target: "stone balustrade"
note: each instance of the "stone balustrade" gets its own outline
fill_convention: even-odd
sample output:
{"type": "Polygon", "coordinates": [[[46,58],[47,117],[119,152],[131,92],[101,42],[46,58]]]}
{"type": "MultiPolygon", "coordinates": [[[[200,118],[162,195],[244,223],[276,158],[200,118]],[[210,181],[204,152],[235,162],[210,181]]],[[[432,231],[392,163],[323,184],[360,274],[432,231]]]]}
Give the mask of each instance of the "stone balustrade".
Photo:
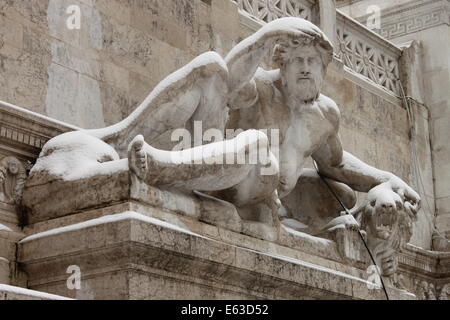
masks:
{"type": "Polygon", "coordinates": [[[351,71],[358,73],[377,85],[398,96],[400,95],[399,66],[399,62],[402,51],[392,43],[381,37],[356,21],[337,10],[337,24],[336,28],[337,34],[337,45],[335,53],[351,71]]]}
{"type": "MultiPolygon", "coordinates": [[[[400,96],[399,68],[400,62],[401,50],[393,44],[341,12],[336,9],[336,46],[335,51],[336,57],[342,61],[349,71],[361,75],[372,84],[382,88],[388,92],[397,96],[400,96]]],[[[258,20],[262,23],[266,23],[279,18],[289,16],[301,17],[318,24],[318,16],[320,1],[300,0],[230,0],[238,4],[240,11],[250,15],[258,20]]]]}
{"type": "Polygon", "coordinates": [[[279,18],[289,16],[300,17],[313,22],[313,8],[315,4],[314,1],[306,0],[231,0],[237,3],[240,9],[265,22],[269,22],[279,18]]]}

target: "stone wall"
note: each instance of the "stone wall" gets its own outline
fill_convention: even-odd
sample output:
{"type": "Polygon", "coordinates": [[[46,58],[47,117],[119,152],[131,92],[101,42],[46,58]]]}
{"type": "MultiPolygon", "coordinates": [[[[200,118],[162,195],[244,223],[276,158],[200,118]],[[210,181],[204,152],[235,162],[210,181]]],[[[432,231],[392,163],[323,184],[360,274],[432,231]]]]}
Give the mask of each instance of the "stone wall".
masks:
{"type": "Polygon", "coordinates": [[[183,65],[199,53],[210,50],[222,52],[231,47],[238,29],[237,16],[234,5],[223,0],[207,1],[174,0],[168,1],[126,0],[38,0],[22,1],[0,0],[0,99],[84,128],[100,127],[117,122],[129,114],[132,109],[138,105],[158,82],[170,73],[183,65]],[[66,25],[69,15],[65,10],[71,5],[78,5],[81,10],[81,30],[69,30],[66,25]]]}
{"type": "MultiPolygon", "coordinates": [[[[24,1],[0,0],[0,99],[65,122],[85,128],[100,127],[118,122],[131,112],[145,97],[158,82],[198,54],[213,49],[223,55],[235,44],[258,28],[260,24],[238,13],[237,4],[227,0],[32,0],[24,1]],[[66,12],[67,7],[75,4],[81,8],[81,30],[69,30],[66,25],[69,16],[66,12]]],[[[414,186],[415,177],[411,159],[412,149],[407,113],[399,98],[346,69],[341,62],[335,60],[329,70],[323,92],[336,100],[342,110],[342,127],[341,132],[344,148],[370,164],[393,172],[414,186]]],[[[420,165],[429,172],[428,116],[421,106],[417,109],[420,141],[419,152],[420,165]]],[[[421,213],[412,242],[426,249],[430,248],[432,232],[425,216],[421,213]]]]}
{"type": "Polygon", "coordinates": [[[450,178],[450,167],[448,161],[450,157],[450,147],[448,139],[449,133],[450,108],[449,104],[450,68],[449,54],[450,50],[450,3],[445,0],[413,0],[381,2],[368,0],[363,0],[340,8],[362,23],[368,18],[365,9],[369,5],[374,4],[381,5],[382,10],[381,21],[381,29],[377,31],[384,37],[397,44],[402,44],[414,40],[420,43],[421,51],[418,57],[421,61],[417,71],[420,81],[416,89],[411,92],[415,99],[423,103],[428,107],[430,115],[430,125],[434,179],[436,222],[436,226],[441,235],[436,235],[435,250],[450,250],[449,242],[443,239],[442,236],[450,237],[450,186],[448,182],[450,178]]]}

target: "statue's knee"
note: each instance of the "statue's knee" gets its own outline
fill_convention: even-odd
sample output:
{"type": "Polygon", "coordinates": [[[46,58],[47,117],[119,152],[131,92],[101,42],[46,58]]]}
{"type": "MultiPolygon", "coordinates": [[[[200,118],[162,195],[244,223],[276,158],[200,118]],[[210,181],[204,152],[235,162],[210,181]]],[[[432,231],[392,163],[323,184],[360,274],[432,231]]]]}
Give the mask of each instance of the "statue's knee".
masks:
{"type": "Polygon", "coordinates": [[[322,179],[316,171],[311,169],[304,169],[296,185],[302,189],[302,194],[313,194],[313,196],[318,201],[322,203],[327,203],[327,201],[320,201],[331,199],[342,202],[347,209],[351,209],[356,205],[357,199],[355,191],[345,184],[329,179],[322,179]]]}

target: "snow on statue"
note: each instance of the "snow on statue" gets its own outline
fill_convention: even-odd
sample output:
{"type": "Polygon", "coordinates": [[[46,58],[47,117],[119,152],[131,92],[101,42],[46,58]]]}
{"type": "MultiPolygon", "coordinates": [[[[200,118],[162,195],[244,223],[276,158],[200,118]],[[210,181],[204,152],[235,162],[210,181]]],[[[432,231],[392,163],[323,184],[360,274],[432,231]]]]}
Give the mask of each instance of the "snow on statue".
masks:
{"type": "Polygon", "coordinates": [[[320,93],[326,69],[333,56],[333,46],[321,30],[311,23],[300,18],[282,18],[267,24],[254,34],[235,46],[224,59],[214,52],[204,53],[162,81],[136,110],[120,123],[101,129],[72,132],[57,137],[46,143],[28,181],[44,183],[56,180],[77,180],[113,171],[129,170],[149,185],[180,189],[199,194],[206,198],[233,204],[243,221],[251,221],[271,226],[279,226],[280,219],[286,226],[314,234],[323,234],[338,227],[357,228],[358,224],[352,216],[338,217],[341,209],[316,172],[304,169],[305,163],[310,156],[315,160],[321,173],[349,208],[355,205],[354,191],[369,192],[376,187],[374,212],[393,214],[405,209],[414,216],[419,208],[420,199],[416,192],[394,174],[373,168],[343,150],[339,137],[340,111],[334,101],[320,93]],[[195,121],[201,121],[204,130],[217,129],[223,132],[228,128],[247,130],[228,141],[220,141],[199,146],[186,145],[182,150],[172,151],[167,141],[173,131],[180,128],[193,129],[195,121]],[[255,163],[234,163],[207,161],[222,156],[236,156],[241,152],[257,159],[255,163]],[[279,147],[258,130],[279,129],[279,147]],[[275,69],[268,71],[260,68],[263,58],[272,55],[275,69]],[[262,174],[261,168],[272,168],[272,175],[262,174]],[[261,148],[268,152],[268,157],[260,157],[261,148]]]}

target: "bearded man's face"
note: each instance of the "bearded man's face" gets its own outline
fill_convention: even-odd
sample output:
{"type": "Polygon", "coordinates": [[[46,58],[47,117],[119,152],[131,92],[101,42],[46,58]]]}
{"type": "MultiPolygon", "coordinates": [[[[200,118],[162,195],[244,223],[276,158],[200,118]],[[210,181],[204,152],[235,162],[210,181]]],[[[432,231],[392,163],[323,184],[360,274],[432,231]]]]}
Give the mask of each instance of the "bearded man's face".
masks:
{"type": "Polygon", "coordinates": [[[283,81],[288,90],[289,96],[299,101],[308,101],[314,99],[318,96],[322,85],[324,73],[324,67],[319,50],[312,44],[308,45],[302,45],[291,51],[291,55],[281,70],[283,81]]]}

